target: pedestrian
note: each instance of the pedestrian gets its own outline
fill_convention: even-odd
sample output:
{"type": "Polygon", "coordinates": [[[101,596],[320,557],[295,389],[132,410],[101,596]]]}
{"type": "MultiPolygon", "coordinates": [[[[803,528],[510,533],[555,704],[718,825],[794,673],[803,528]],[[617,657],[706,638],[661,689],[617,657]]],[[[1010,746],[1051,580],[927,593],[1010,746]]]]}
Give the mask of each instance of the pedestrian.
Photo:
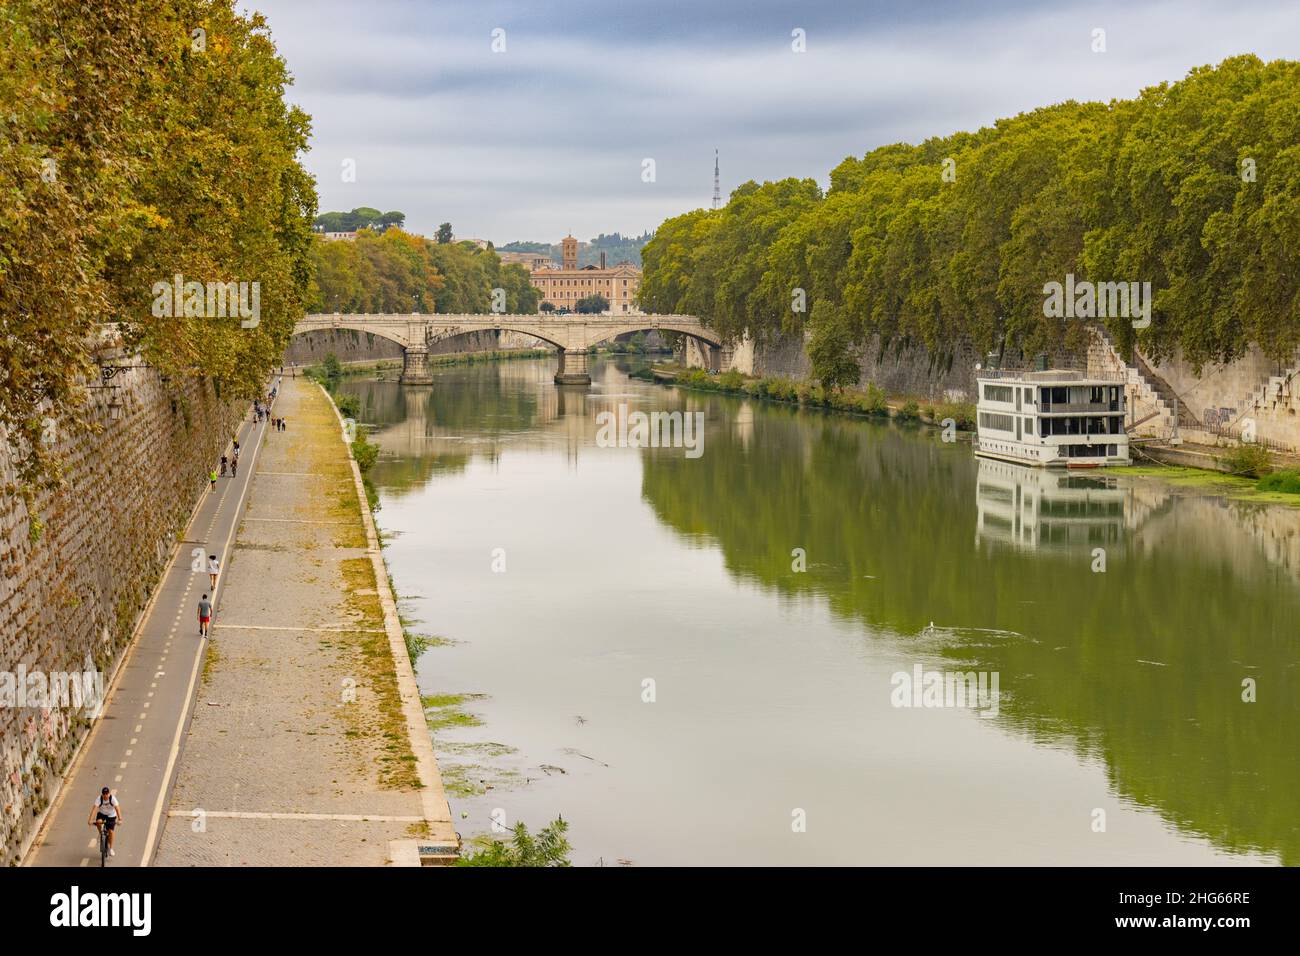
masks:
{"type": "Polygon", "coordinates": [[[238,453],[236,452],[233,457],[231,463],[231,477],[233,478],[237,476],[237,470],[239,459],[238,453]]]}
{"type": "Polygon", "coordinates": [[[280,431],[287,431],[287,426],[284,419],[282,417],[280,420],[280,431]]]}
{"type": "Polygon", "coordinates": [[[226,476],[228,465],[228,460],[227,455],[223,454],[220,461],[220,476],[226,476]]]}
{"type": "Polygon", "coordinates": [[[212,606],[207,594],[204,594],[198,604],[199,633],[201,637],[207,637],[212,613],[212,606]]]}
{"type": "Polygon", "coordinates": [[[208,563],[208,571],[210,578],[211,587],[214,594],[217,586],[217,581],[220,570],[220,563],[215,555],[210,555],[208,563]]]}
{"type": "Polygon", "coordinates": [[[215,491],[218,477],[217,471],[213,469],[209,472],[210,490],[215,491]]]}

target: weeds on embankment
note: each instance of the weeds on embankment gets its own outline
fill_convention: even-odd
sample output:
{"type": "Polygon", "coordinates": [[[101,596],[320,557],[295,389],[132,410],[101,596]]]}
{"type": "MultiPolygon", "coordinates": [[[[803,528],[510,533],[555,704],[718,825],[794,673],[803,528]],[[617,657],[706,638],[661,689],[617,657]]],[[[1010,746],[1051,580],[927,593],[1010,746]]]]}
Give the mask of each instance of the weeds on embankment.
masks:
{"type": "Polygon", "coordinates": [[[892,408],[882,389],[870,382],[865,389],[840,389],[828,390],[816,383],[801,382],[779,377],[747,377],[733,369],[714,376],[699,368],[678,373],[670,384],[698,390],[745,396],[757,399],[845,413],[939,425],[950,419],[959,430],[973,430],[975,423],[975,405],[967,402],[944,402],[922,406],[914,400],[909,400],[898,408],[892,408]]]}

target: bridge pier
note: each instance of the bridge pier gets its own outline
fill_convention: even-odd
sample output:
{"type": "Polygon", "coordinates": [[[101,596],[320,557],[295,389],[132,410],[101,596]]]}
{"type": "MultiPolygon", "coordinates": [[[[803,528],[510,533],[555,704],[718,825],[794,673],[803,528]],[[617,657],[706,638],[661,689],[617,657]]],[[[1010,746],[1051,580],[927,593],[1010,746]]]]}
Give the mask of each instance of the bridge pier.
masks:
{"type": "Polygon", "coordinates": [[[399,380],[402,385],[432,385],[433,379],[428,363],[428,354],[427,347],[411,345],[405,348],[403,356],[403,369],[399,380]]]}
{"type": "Polygon", "coordinates": [[[591,378],[589,372],[589,358],[587,350],[573,350],[559,349],[558,353],[559,363],[554,379],[556,385],[591,385],[591,378]]]}

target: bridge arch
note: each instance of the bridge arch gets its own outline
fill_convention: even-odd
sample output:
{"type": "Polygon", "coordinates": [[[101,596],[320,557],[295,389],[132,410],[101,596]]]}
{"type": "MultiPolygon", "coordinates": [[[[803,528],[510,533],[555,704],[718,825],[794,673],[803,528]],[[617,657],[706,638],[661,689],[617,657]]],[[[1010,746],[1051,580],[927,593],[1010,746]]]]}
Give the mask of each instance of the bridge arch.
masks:
{"type": "Polygon", "coordinates": [[[402,346],[404,356],[402,382],[410,384],[426,384],[433,380],[427,364],[429,344],[474,331],[509,331],[531,336],[557,349],[559,360],[556,384],[589,384],[587,349],[622,334],[657,330],[684,334],[696,342],[711,368],[720,368],[726,346],[721,337],[694,316],[641,314],[633,315],[596,315],[566,314],[561,316],[494,314],[334,314],[307,315],[294,326],[293,335],[317,331],[347,330],[381,337],[402,346]]]}

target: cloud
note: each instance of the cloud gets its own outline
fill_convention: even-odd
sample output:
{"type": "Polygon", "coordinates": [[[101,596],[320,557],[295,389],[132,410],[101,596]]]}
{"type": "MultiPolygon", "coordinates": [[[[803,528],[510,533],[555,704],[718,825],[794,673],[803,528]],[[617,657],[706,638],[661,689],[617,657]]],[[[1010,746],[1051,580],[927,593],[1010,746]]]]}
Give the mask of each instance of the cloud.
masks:
{"type": "Polygon", "coordinates": [[[430,233],[445,219],[462,235],[505,241],[652,229],[666,217],[709,203],[714,146],[721,150],[724,192],[749,179],[812,177],[823,183],[838,161],[888,142],[914,141],[989,124],[998,118],[1063,100],[1130,97],[1147,85],[1179,79],[1190,68],[1249,51],[1268,59],[1295,56],[1300,47],[1300,9],[1291,3],[1091,3],[1041,10],[1029,3],[865,3],[848,12],[841,3],[754,2],[615,4],[570,0],[536,3],[257,0],[297,81],[290,97],[314,116],[313,149],[305,161],[318,178],[322,210],[364,205],[404,210],[411,228],[430,233]],[[357,182],[341,182],[343,159],[357,160],[357,182]],[[806,30],[807,53],[792,52],[790,32],[806,30]],[[1091,51],[1094,28],[1106,30],[1106,53],[1091,51]],[[656,160],[656,182],[640,178],[644,158],[656,160]],[[504,28],[506,52],[492,52],[491,33],[504,28]]]}

